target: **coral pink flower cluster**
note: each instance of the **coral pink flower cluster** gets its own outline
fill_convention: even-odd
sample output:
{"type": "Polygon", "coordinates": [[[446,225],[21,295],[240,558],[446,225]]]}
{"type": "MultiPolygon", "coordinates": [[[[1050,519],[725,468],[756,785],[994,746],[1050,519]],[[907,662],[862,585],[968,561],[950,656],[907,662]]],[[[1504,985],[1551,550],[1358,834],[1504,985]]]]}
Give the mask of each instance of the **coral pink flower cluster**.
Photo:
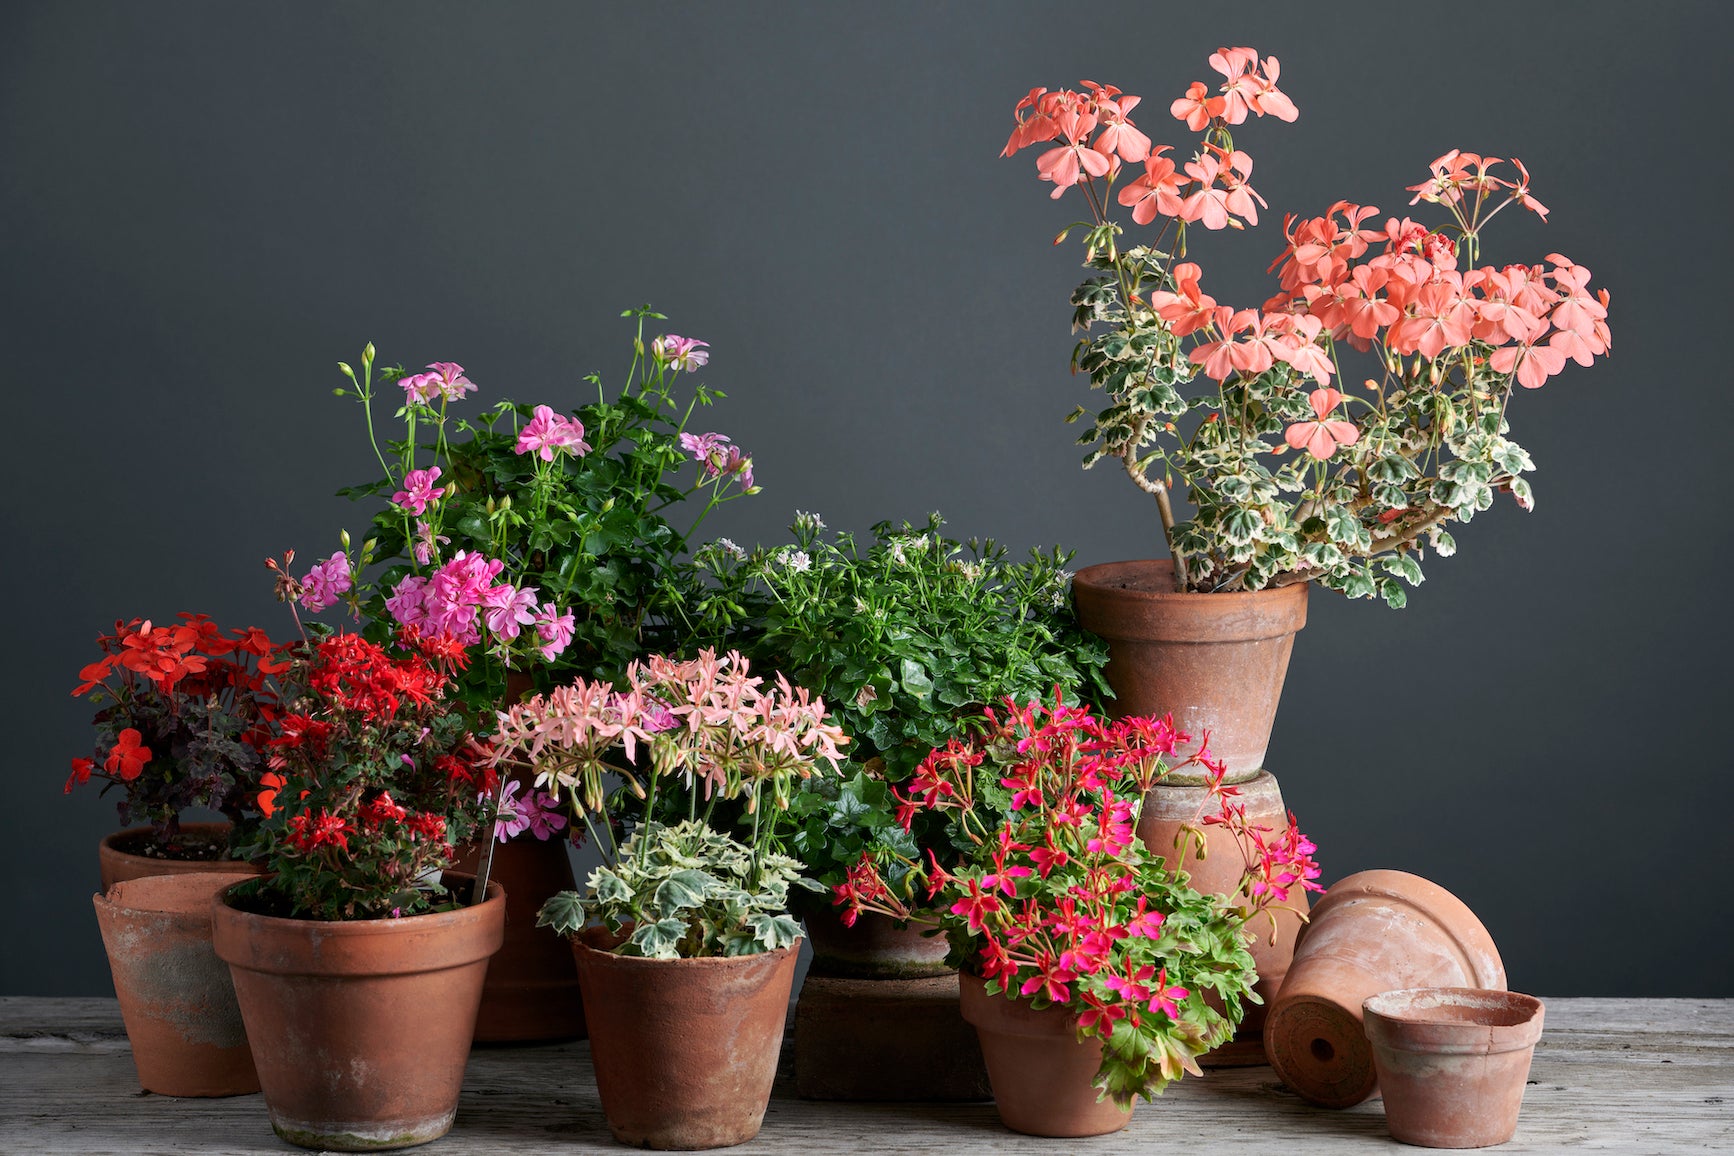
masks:
{"type": "Polygon", "coordinates": [[[562,653],[572,638],[574,623],[572,612],[557,607],[552,601],[541,603],[537,587],[518,587],[498,580],[505,563],[461,550],[429,576],[409,575],[400,580],[385,604],[395,621],[433,638],[453,640],[467,647],[481,641],[483,626],[498,643],[511,644],[528,628],[534,628],[538,648],[548,661],[562,653]]]}
{"type": "MultiPolygon", "coordinates": [[[[1161,939],[1166,915],[1149,905],[1139,871],[1152,869],[1134,840],[1139,800],[1166,771],[1163,762],[1187,736],[1176,732],[1169,719],[1104,720],[1057,697],[1053,704],[1006,702],[1002,711],[988,713],[985,733],[933,751],[895,796],[905,830],[923,812],[951,812],[977,848],[969,863],[949,869],[932,856],[925,869],[930,900],[961,921],[972,938],[970,967],[1009,992],[1079,1008],[1082,1027],[1108,1030],[1121,1019],[1161,1014],[1178,1020],[1176,1002],[1191,995],[1132,941],[1161,939]],[[996,825],[983,818],[984,791],[990,780],[1011,794],[1008,815],[996,825]]],[[[1203,754],[1195,759],[1209,769],[1218,812],[1202,821],[1227,825],[1244,852],[1247,917],[1301,887],[1319,891],[1312,844],[1296,832],[1277,838],[1248,822],[1221,765],[1203,754]]],[[[890,893],[872,860],[865,855],[832,894],[847,925],[864,909],[908,919],[913,913],[890,893]]]]}
{"type": "MultiPolygon", "coordinates": [[[[1287,247],[1271,268],[1281,267],[1281,291],[1258,309],[1230,309],[1202,291],[1198,265],[1177,261],[1145,303],[1176,335],[1196,337],[1187,357],[1212,379],[1253,378],[1284,362],[1316,385],[1309,397],[1315,417],[1288,427],[1285,442],[1322,461],[1359,438],[1355,424],[1339,411],[1345,395],[1330,387],[1335,368],[1335,342],[1397,358],[1419,357],[1433,364],[1463,356],[1536,389],[1571,360],[1585,366],[1609,350],[1608,293],[1589,289],[1590,271],[1555,253],[1543,265],[1459,266],[1460,248],[1475,258],[1480,228],[1511,203],[1546,217],[1547,209],[1530,194],[1528,169],[1513,159],[1514,177],[1497,174],[1502,159],[1454,150],[1433,161],[1428,179],[1409,188],[1415,199],[1448,207],[1461,241],[1406,218],[1386,220],[1382,229],[1363,225],[1378,209],[1339,201],[1323,217],[1286,220],[1287,247]]],[[[1232,144],[1227,129],[1257,115],[1293,122],[1299,110],[1277,86],[1279,63],[1248,48],[1220,48],[1208,61],[1224,79],[1215,91],[1195,81],[1169,112],[1204,137],[1193,157],[1179,164],[1133,125],[1129,115],[1142,101],[1112,86],[1082,81],[1083,91],[1034,89],[1014,106],[1015,127],[1002,156],[1039,144],[1051,145],[1037,160],[1038,179],[1053,183],[1056,198],[1075,185],[1083,187],[1099,225],[1104,223],[1108,192],[1125,164],[1144,166],[1116,195],[1140,226],[1168,217],[1164,230],[1178,225],[1182,253],[1187,223],[1213,230],[1255,224],[1264,201],[1251,187],[1252,159],[1232,144]]]]}
{"type": "Polygon", "coordinates": [[[702,783],[705,796],[751,794],[756,802],[758,784],[769,782],[786,791],[788,778],[806,778],[817,761],[836,766],[845,735],[829,718],[824,702],[780,675],[772,687],[750,674],[748,661],[735,651],[721,656],[708,649],[692,660],[655,656],[629,666],[624,691],[602,682],[579,679],[499,713],[491,764],[513,764],[533,769],[537,788],[560,794],[582,812],[602,809],[602,776],[613,771],[636,783],[647,761],[654,775],[681,775],[694,787],[702,783]]]}

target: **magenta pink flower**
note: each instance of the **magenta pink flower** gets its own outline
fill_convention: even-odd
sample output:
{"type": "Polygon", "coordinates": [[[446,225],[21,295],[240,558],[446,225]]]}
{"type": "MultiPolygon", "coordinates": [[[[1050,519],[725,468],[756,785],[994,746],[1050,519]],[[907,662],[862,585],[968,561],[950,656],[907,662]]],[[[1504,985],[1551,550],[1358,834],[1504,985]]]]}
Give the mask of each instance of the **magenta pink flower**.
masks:
{"type": "Polygon", "coordinates": [[[752,461],[730,442],[729,438],[719,433],[710,432],[702,434],[681,433],[679,440],[682,448],[700,462],[703,479],[708,480],[724,475],[730,475],[744,492],[753,486],[752,461]]]}
{"type": "Polygon", "coordinates": [[[351,590],[353,585],[349,562],[346,554],[339,552],[315,565],[302,580],[303,590],[301,601],[303,606],[310,611],[317,613],[338,602],[343,594],[351,590]]]}
{"type": "Polygon", "coordinates": [[[427,618],[424,602],[424,591],[428,580],[415,575],[408,575],[402,579],[386,599],[385,604],[395,621],[404,626],[420,626],[427,618]]]}
{"type": "Polygon", "coordinates": [[[560,611],[550,602],[542,607],[535,620],[542,654],[546,660],[552,661],[569,645],[574,633],[574,618],[570,610],[560,611]]]}
{"type": "Polygon", "coordinates": [[[1353,445],[1358,441],[1359,431],[1352,422],[1328,417],[1343,400],[1344,395],[1332,388],[1320,388],[1309,393],[1309,402],[1315,414],[1315,420],[1298,422],[1289,426],[1285,432],[1285,442],[1294,449],[1304,450],[1316,459],[1322,461],[1328,459],[1339,446],[1353,445]]]}
{"type": "Polygon", "coordinates": [[[651,350],[657,360],[677,372],[693,372],[707,364],[708,360],[707,342],[668,333],[653,340],[651,350]]]}
{"type": "Polygon", "coordinates": [[[403,488],[394,493],[391,501],[409,513],[418,517],[424,513],[427,506],[444,496],[447,488],[434,486],[443,471],[436,466],[430,469],[409,471],[403,479],[403,488]]]}
{"type": "Polygon", "coordinates": [[[507,583],[489,588],[482,601],[483,616],[489,630],[497,637],[509,641],[518,637],[523,626],[535,623],[537,618],[537,587],[516,588],[507,583]]]}
{"type": "Polygon", "coordinates": [[[517,454],[536,453],[543,461],[552,462],[557,451],[569,452],[578,457],[588,453],[591,447],[583,441],[584,429],[582,422],[556,414],[548,405],[539,405],[534,408],[532,419],[520,430],[515,450],[517,454]]]}
{"type": "Polygon", "coordinates": [[[400,378],[398,383],[404,390],[407,403],[429,405],[438,392],[438,383],[434,375],[424,373],[411,375],[400,378]]]}
{"type": "Polygon", "coordinates": [[[418,565],[427,565],[438,555],[438,544],[450,544],[449,536],[435,534],[429,523],[425,521],[418,521],[412,549],[418,565]]]}

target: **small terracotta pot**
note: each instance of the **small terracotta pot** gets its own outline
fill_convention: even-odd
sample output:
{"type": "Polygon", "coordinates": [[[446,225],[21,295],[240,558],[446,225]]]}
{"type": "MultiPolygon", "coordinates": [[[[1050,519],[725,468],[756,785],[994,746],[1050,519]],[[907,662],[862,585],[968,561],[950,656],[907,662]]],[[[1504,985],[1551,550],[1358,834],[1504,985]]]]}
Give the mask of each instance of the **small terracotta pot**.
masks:
{"type": "Polygon", "coordinates": [[[1362,1026],[1363,1001],[1385,991],[1425,987],[1465,987],[1504,990],[1506,975],[1493,939],[1470,909],[1444,889],[1417,876],[1398,871],[1376,870],[1352,875],[1337,883],[1315,904],[1279,994],[1268,1013],[1264,1033],[1265,1054],[1286,1085],[1308,1100],[1324,1107],[1348,1107],[1368,1099],[1379,1086],[1370,1048],[1362,1026]]]}
{"type": "Polygon", "coordinates": [[[802,905],[801,911],[813,952],[809,974],[828,977],[874,979],[906,979],[929,978],[950,974],[955,970],[945,965],[949,945],[944,936],[925,937],[923,924],[900,925],[885,915],[863,912],[852,927],[845,927],[833,907],[822,901],[802,905]]]}
{"type": "Polygon", "coordinates": [[[572,940],[585,1002],[599,1098],[611,1132],[622,1144],[659,1149],[706,1149],[741,1144],[758,1135],[768,1103],[783,1038],[799,945],[749,956],[665,960],[623,957],[602,949],[619,941],[594,927],[572,940]]]}
{"type": "Polygon", "coordinates": [[[280,1138],[303,1147],[355,1151],[398,1148],[424,1143],[446,1133],[454,1120],[488,959],[504,939],[505,895],[497,883],[490,883],[486,902],[446,912],[395,919],[334,922],[268,917],[235,909],[219,893],[212,908],[215,952],[230,965],[273,1129],[280,1138]]]}
{"type": "MultiPolygon", "coordinates": [[[[586,1032],[583,1005],[572,951],[562,937],[548,928],[535,926],[542,903],[558,892],[577,887],[563,839],[539,840],[527,835],[496,845],[490,874],[506,891],[505,939],[502,947],[489,962],[475,1034],[476,1043],[537,1042],[583,1038],[586,1032]]],[[[472,874],[479,865],[479,847],[469,843],[460,848],[455,870],[472,874]]]]}
{"type": "Polygon", "coordinates": [[[1434,1148],[1475,1148],[1505,1143],[1514,1135],[1535,1045],[1543,1030],[1543,1002],[1530,995],[1464,988],[1433,988],[1386,992],[1364,1001],[1365,1032],[1371,1044],[1390,1133],[1400,1142],[1434,1148]]]}
{"type": "Polygon", "coordinates": [[[208,872],[154,876],[121,881],[93,900],[141,1086],[149,1092],[175,1097],[214,1097],[254,1093],[261,1089],[228,970],[212,949],[211,906],[216,892],[250,877],[248,872],[208,872]]]}
{"type": "MultiPolygon", "coordinates": [[[[208,872],[257,874],[260,869],[247,862],[235,860],[185,860],[133,854],[119,849],[125,842],[152,833],[149,825],[129,828],[112,833],[100,841],[98,855],[102,890],[106,892],[119,882],[151,876],[208,872]]],[[[227,822],[181,823],[181,830],[190,836],[227,844],[232,825],[227,822]]]]}
{"type": "MultiPolygon", "coordinates": [[[[1226,762],[1230,782],[1248,781],[1262,768],[1296,633],[1306,624],[1307,583],[1250,592],[1208,594],[1174,592],[1171,563],[1165,559],[1102,564],[1083,568],[1073,578],[1073,596],[1080,625],[1108,641],[1110,655],[1105,674],[1116,696],[1110,712],[1116,717],[1173,715],[1174,725],[1194,740],[1176,750],[1176,762],[1192,756],[1208,731],[1211,755],[1226,762]]],[[[1204,781],[1202,772],[1174,772],[1169,781],[1204,781]]]]}
{"type": "Polygon", "coordinates": [[[984,980],[965,971],[960,977],[960,1001],[963,1017],[976,1028],[1001,1121],[1013,1131],[1042,1137],[1072,1138],[1110,1134],[1128,1126],[1133,1107],[1121,1108],[1110,1099],[1097,1100],[1098,1090],[1092,1085],[1102,1061],[1101,1043],[1098,1039],[1077,1040],[1077,1015],[1057,1006],[1036,1011],[1028,1002],[987,994],[984,980]]]}
{"type": "MultiPolygon", "coordinates": [[[[1193,840],[1182,837],[1182,829],[1206,811],[1216,812],[1205,786],[1159,783],[1144,799],[1137,831],[1146,848],[1188,872],[1194,890],[1243,900],[1238,890],[1245,862],[1232,834],[1220,824],[1204,827],[1205,855],[1199,858],[1193,840]]],[[[1268,908],[1275,919],[1275,930],[1263,916],[1248,926],[1249,946],[1259,976],[1254,989],[1264,1003],[1245,1003],[1245,1015],[1233,1041],[1200,1057],[1200,1064],[1209,1067],[1244,1066],[1266,1063],[1261,1042],[1267,1011],[1279,993],[1293,957],[1298,937],[1305,924],[1309,895],[1295,887],[1286,902],[1268,908]]],[[[1269,828],[1277,838],[1288,828],[1288,816],[1276,778],[1265,770],[1241,787],[1237,802],[1245,805],[1247,821],[1269,828]]]]}

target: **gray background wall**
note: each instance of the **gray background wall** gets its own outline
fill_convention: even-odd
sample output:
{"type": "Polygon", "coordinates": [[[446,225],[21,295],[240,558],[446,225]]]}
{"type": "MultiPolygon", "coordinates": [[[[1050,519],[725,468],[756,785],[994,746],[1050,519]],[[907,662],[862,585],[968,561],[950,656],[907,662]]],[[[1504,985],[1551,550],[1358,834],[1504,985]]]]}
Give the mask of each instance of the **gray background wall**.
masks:
{"type": "Polygon", "coordinates": [[[797,507],[845,528],[942,509],[958,534],[1075,547],[1082,563],[1154,553],[1153,511],[1121,478],[1081,472],[1060,416],[1089,395],[1068,373],[1067,305],[1079,254],[1047,243],[1083,206],[1048,202],[1029,155],[997,160],[1018,96],[1090,77],[1147,97],[1141,123],[1160,140],[1182,140],[1165,111],[1219,44],[1250,44],[1276,56],[1302,120],[1243,131],[1272,219],[1249,234],[1210,238],[1208,287],[1225,301],[1262,301],[1282,210],[1313,213],[1344,197],[1400,213],[1427,160],[1453,146],[1525,159],[1554,217],[1496,225],[1490,255],[1524,261],[1569,252],[1614,291],[1614,356],[1514,401],[1515,435],[1540,462],[1533,515],[1504,504],[1466,528],[1403,613],[1318,592],[1298,644],[1270,758],[1331,879],[1371,866],[1407,868],[1446,884],[1480,913],[1503,948],[1514,987],[1550,994],[1733,996],[1724,863],[1728,778],[1729,621],[1716,603],[1731,562],[1718,489],[1725,445],[1730,80],[1715,62],[1730,22],[1717,4],[1421,5],[1181,5],[1144,2],[1087,5],[303,5],[10,3],[0,15],[0,370],[13,419],[0,458],[9,755],[0,787],[0,994],[105,993],[109,982],[89,906],[96,840],[114,825],[110,801],[60,794],[68,758],[87,749],[88,707],[67,695],[98,631],[116,618],[202,608],[227,623],[289,628],[260,560],[291,546],[310,559],[365,517],[331,493],[370,475],[365,442],[332,368],[371,338],[389,362],[461,361],[487,396],[572,403],[583,372],[624,370],[622,308],[649,300],[715,349],[707,381],[731,392],[714,423],[753,452],[764,495],[729,508],[715,528],[743,540],[776,536],[797,507]]]}

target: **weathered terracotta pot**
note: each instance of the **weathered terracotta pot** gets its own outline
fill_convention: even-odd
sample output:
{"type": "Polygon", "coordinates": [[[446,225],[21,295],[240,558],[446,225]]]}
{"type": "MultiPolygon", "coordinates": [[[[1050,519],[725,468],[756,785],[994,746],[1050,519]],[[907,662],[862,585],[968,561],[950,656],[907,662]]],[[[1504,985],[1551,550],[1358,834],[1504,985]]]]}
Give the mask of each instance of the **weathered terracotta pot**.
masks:
{"type": "MultiPolygon", "coordinates": [[[[1238,890],[1244,863],[1233,835],[1221,825],[1204,826],[1205,854],[1200,859],[1193,839],[1182,834],[1184,825],[1198,822],[1200,814],[1217,812],[1205,786],[1158,784],[1145,798],[1136,833],[1150,851],[1185,869],[1194,888],[1202,892],[1244,898],[1238,890]]],[[[1263,916],[1247,927],[1258,976],[1255,991],[1265,1003],[1245,1003],[1245,1015],[1233,1041],[1199,1058],[1206,1067],[1263,1065],[1262,1030],[1269,1007],[1282,988],[1308,908],[1308,894],[1299,887],[1292,889],[1287,902],[1270,907],[1276,926],[1263,916]]],[[[1277,780],[1267,770],[1241,786],[1237,802],[1245,805],[1247,819],[1279,835],[1288,828],[1288,817],[1277,780]]]]}
{"type": "Polygon", "coordinates": [[[906,979],[929,978],[950,974],[955,970],[945,965],[949,945],[943,936],[925,937],[923,925],[911,923],[901,927],[888,916],[870,912],[862,913],[852,927],[845,927],[832,906],[822,900],[802,905],[801,911],[813,953],[809,974],[828,977],[878,979],[906,979]]]}
{"type": "Polygon", "coordinates": [[[154,876],[121,881],[93,900],[141,1087],[156,1094],[180,1097],[212,1097],[256,1093],[260,1087],[228,969],[212,950],[211,907],[216,892],[250,877],[250,872],[207,872],[154,876]]]}
{"type": "Polygon", "coordinates": [[[355,1151],[398,1148],[424,1143],[448,1132],[454,1120],[488,960],[504,939],[505,895],[497,883],[490,883],[486,902],[441,913],[395,919],[334,922],[267,917],[237,910],[220,893],[212,907],[215,952],[230,965],[273,1129],[280,1138],[303,1147],[355,1151]]]}
{"type": "MultiPolygon", "coordinates": [[[[1073,596],[1080,625],[1108,641],[1110,657],[1105,673],[1116,697],[1110,712],[1116,717],[1173,715],[1174,725],[1194,740],[1176,750],[1176,762],[1194,755],[1208,730],[1210,753],[1226,763],[1230,782],[1249,781],[1262,767],[1296,632],[1306,624],[1307,583],[1253,592],[1206,594],[1173,592],[1171,563],[1166,559],[1099,564],[1079,570],[1073,580],[1073,596]]],[[[1175,772],[1169,780],[1203,782],[1202,771],[1175,772]]]]}
{"type": "MultiPolygon", "coordinates": [[[[477,1043],[523,1043],[582,1038],[586,1032],[583,1006],[573,953],[563,938],[548,928],[537,928],[536,916],[543,903],[555,893],[577,887],[563,838],[541,841],[526,835],[496,845],[490,876],[506,891],[505,939],[502,948],[490,959],[474,1036],[477,1043]]],[[[460,872],[473,873],[479,864],[479,848],[472,844],[461,848],[455,867],[460,872]]]]}
{"type": "Polygon", "coordinates": [[[964,971],[961,976],[960,1000],[963,1017],[976,1027],[1001,1121],[1014,1131],[1035,1136],[1069,1138],[1103,1135],[1124,1129],[1130,1121],[1133,1107],[1120,1108],[1110,1098],[1098,1102],[1093,1082],[1102,1060],[1100,1040],[1078,1041],[1076,1015],[1060,1008],[1033,1009],[1028,1002],[987,995],[985,981],[964,971]]]}
{"type": "Polygon", "coordinates": [[[1368,999],[1363,1004],[1365,1032],[1370,1042],[1391,1136],[1404,1143],[1435,1148],[1475,1148],[1505,1143],[1514,1136],[1535,1045],[1542,1032],[1544,1010],[1541,1000],[1518,993],[1460,988],[1434,988],[1386,992],[1368,999]]]}
{"type": "Polygon", "coordinates": [[[621,957],[601,949],[618,941],[597,927],[572,940],[585,1002],[599,1097],[612,1135],[623,1144],[660,1149],[703,1149],[738,1145],[758,1135],[768,1103],[783,1038],[799,945],[751,956],[667,960],[621,957]]]}
{"type": "Polygon", "coordinates": [[[1309,1101],[1327,1107],[1349,1107],[1370,1097],[1379,1086],[1370,1048],[1362,1026],[1363,1001],[1385,991],[1427,987],[1467,987],[1502,990],[1507,986],[1504,968],[1491,936],[1467,906],[1444,889],[1420,877],[1399,871],[1375,870],[1352,875],[1337,883],[1315,904],[1279,993],[1268,1013],[1263,1036],[1267,1057],[1285,1084],[1309,1101]]]}
{"type": "MultiPolygon", "coordinates": [[[[152,829],[149,825],[129,828],[112,833],[100,841],[98,855],[102,890],[106,892],[118,882],[150,876],[210,872],[257,874],[259,869],[244,861],[228,860],[172,859],[130,853],[121,849],[129,841],[150,833],[152,829]]],[[[232,827],[228,822],[181,823],[181,831],[194,838],[226,844],[232,827]]]]}

